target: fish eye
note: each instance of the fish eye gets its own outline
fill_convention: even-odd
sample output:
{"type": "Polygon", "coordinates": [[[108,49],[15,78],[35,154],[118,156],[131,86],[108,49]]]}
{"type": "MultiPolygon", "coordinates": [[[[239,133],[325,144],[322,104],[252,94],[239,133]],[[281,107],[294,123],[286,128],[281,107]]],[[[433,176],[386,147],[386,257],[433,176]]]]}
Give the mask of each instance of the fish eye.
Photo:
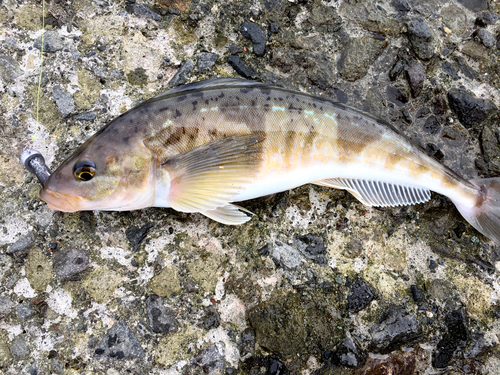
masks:
{"type": "Polygon", "coordinates": [[[75,164],[74,171],[74,177],[82,181],[88,181],[92,179],[94,177],[96,168],[95,163],[92,161],[87,160],[85,161],[80,161],[75,164]]]}

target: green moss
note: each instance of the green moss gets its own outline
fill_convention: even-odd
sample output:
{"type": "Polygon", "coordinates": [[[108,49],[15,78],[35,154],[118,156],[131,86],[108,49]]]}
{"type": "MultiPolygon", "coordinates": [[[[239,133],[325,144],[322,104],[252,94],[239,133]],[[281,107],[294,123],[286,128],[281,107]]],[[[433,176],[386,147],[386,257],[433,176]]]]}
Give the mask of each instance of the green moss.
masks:
{"type": "Polygon", "coordinates": [[[127,74],[127,78],[130,84],[134,86],[142,87],[146,85],[148,82],[148,77],[144,68],[140,67],[139,67],[128,73],[127,74]]]}

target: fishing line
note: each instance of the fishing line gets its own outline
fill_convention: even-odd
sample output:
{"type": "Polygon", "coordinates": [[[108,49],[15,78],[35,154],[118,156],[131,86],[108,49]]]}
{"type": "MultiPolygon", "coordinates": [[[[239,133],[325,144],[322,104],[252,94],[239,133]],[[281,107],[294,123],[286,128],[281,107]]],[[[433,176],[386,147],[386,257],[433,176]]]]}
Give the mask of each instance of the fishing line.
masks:
{"type": "Polygon", "coordinates": [[[45,13],[45,0],[42,0],[42,32],[41,39],[40,70],[39,80],[38,85],[36,105],[36,124],[35,131],[32,137],[32,141],[34,142],[37,134],[39,123],[39,106],[41,86],[43,70],[43,55],[44,43],[45,13]]]}

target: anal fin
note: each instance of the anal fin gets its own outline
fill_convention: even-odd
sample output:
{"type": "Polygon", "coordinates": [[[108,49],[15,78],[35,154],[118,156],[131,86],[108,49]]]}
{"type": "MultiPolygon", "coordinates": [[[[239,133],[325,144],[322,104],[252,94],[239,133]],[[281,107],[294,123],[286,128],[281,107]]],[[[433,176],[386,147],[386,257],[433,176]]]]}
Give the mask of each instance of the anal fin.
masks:
{"type": "Polygon", "coordinates": [[[365,205],[369,206],[390,207],[415,204],[425,202],[430,199],[430,190],[423,188],[401,185],[379,181],[356,179],[346,179],[336,178],[334,179],[328,179],[314,182],[315,184],[328,187],[347,190],[357,199],[365,205]]]}
{"type": "Polygon", "coordinates": [[[247,210],[242,207],[232,204],[227,204],[227,205],[215,208],[215,209],[202,212],[202,214],[210,218],[223,224],[230,225],[239,225],[244,223],[250,220],[253,213],[247,210]]]}

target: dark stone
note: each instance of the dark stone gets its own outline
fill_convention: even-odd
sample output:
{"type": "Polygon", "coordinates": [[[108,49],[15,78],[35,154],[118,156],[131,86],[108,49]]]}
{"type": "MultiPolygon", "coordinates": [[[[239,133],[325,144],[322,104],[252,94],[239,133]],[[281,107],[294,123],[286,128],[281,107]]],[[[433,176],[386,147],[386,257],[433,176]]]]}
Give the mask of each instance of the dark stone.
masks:
{"type": "Polygon", "coordinates": [[[30,307],[25,304],[19,304],[17,307],[17,311],[19,318],[24,319],[28,318],[29,317],[35,313],[35,311],[30,307]]]}
{"type": "Polygon", "coordinates": [[[294,242],[297,248],[306,258],[310,259],[319,264],[327,264],[326,250],[323,238],[319,236],[311,234],[307,234],[305,235],[296,235],[294,238],[294,242]]]}
{"type": "Polygon", "coordinates": [[[175,87],[186,83],[195,65],[195,63],[191,60],[187,60],[182,66],[176,73],[168,83],[169,87],[175,87]]]}
{"type": "Polygon", "coordinates": [[[217,349],[216,345],[212,345],[196,354],[193,359],[193,362],[202,368],[204,372],[212,374],[217,370],[222,371],[225,367],[225,363],[223,358],[217,349]]]}
{"type": "Polygon", "coordinates": [[[407,1],[408,0],[393,0],[391,4],[392,4],[395,9],[399,12],[404,14],[408,13],[411,9],[407,1]]]}
{"type": "Polygon", "coordinates": [[[389,77],[391,81],[395,81],[399,76],[406,68],[407,66],[406,62],[403,61],[398,59],[394,65],[389,72],[389,77]]]}
{"type": "Polygon", "coordinates": [[[238,45],[234,44],[231,44],[229,47],[229,52],[233,55],[240,53],[244,51],[242,47],[238,45]]]}
{"type": "Polygon", "coordinates": [[[406,72],[408,81],[414,98],[418,97],[422,89],[425,78],[425,71],[421,63],[415,63],[408,68],[406,72]]]}
{"type": "Polygon", "coordinates": [[[444,158],[444,154],[443,153],[435,144],[429,143],[428,143],[425,148],[425,150],[427,153],[435,158],[440,161],[444,158]]]}
{"type": "Polygon", "coordinates": [[[279,375],[283,374],[286,370],[284,363],[283,363],[279,360],[275,358],[269,358],[269,366],[266,375],[279,375]]]}
{"type": "Polygon", "coordinates": [[[436,349],[433,354],[432,365],[437,368],[444,368],[450,363],[456,351],[464,349],[469,338],[469,333],[466,320],[466,316],[462,310],[456,310],[449,313],[445,318],[445,320],[448,331],[438,343],[436,349]]]}
{"type": "Polygon", "coordinates": [[[57,106],[60,112],[64,118],[66,117],[75,111],[75,105],[72,97],[67,92],[62,89],[60,85],[55,85],[53,89],[52,93],[55,100],[57,106]]]}
{"type": "Polygon", "coordinates": [[[35,239],[34,234],[30,232],[30,233],[24,235],[18,238],[13,244],[8,247],[6,252],[7,254],[11,254],[22,251],[26,250],[33,244],[35,239]]]}
{"type": "Polygon", "coordinates": [[[475,358],[480,357],[487,353],[491,349],[493,344],[489,341],[484,338],[484,334],[481,332],[475,332],[471,334],[470,343],[464,351],[464,358],[475,358]]]}
{"type": "Polygon", "coordinates": [[[431,259],[429,263],[429,269],[433,270],[434,269],[438,267],[437,263],[433,260],[431,259]]]}
{"type": "Polygon", "coordinates": [[[496,23],[498,20],[498,16],[495,14],[487,11],[485,12],[480,13],[476,19],[475,24],[480,27],[484,28],[488,26],[488,25],[492,25],[496,23]]]}
{"type": "Polygon", "coordinates": [[[271,23],[270,25],[270,29],[271,33],[276,34],[279,32],[279,27],[277,23],[271,23]]]}
{"type": "Polygon", "coordinates": [[[364,36],[360,38],[351,38],[347,44],[342,50],[340,57],[337,64],[337,69],[342,79],[349,81],[355,81],[365,76],[370,68],[388,45],[388,41],[385,39],[380,39],[367,36],[364,36]]]}
{"type": "Polygon", "coordinates": [[[403,345],[407,344],[421,336],[422,332],[420,324],[416,318],[401,307],[391,306],[381,319],[380,323],[373,325],[371,329],[372,341],[372,348],[378,352],[383,354],[388,353],[399,348],[403,345]]]}
{"type": "Polygon", "coordinates": [[[407,25],[408,30],[408,34],[409,40],[412,46],[414,51],[418,57],[424,60],[428,60],[433,56],[434,52],[434,48],[432,44],[432,35],[431,31],[429,27],[423,18],[416,18],[409,21],[407,25]]]}
{"type": "Polygon", "coordinates": [[[227,58],[227,61],[231,66],[237,73],[245,78],[250,78],[255,76],[255,72],[244,63],[239,56],[231,55],[227,58]]]}
{"type": "Polygon", "coordinates": [[[149,325],[151,330],[155,333],[167,333],[174,332],[178,329],[179,323],[175,317],[175,313],[170,309],[164,305],[162,298],[156,295],[152,295],[148,297],[147,306],[147,310],[149,321],[149,325]]]}
{"type": "Polygon", "coordinates": [[[424,131],[433,135],[437,134],[440,130],[441,126],[435,116],[429,116],[426,120],[423,126],[424,131]]]}
{"type": "Polygon", "coordinates": [[[203,52],[198,55],[197,59],[197,63],[198,71],[201,72],[206,69],[209,69],[213,67],[218,58],[218,55],[214,53],[203,52]]]}
{"type": "Polygon", "coordinates": [[[220,323],[220,317],[218,313],[215,309],[210,309],[207,313],[203,318],[203,327],[207,330],[219,327],[220,323]]]}
{"type": "Polygon", "coordinates": [[[307,21],[310,24],[320,33],[331,34],[338,32],[342,26],[342,18],[338,15],[337,10],[333,7],[325,7],[316,3],[312,5],[312,10],[310,10],[310,15],[307,21]]]}
{"type": "Polygon", "coordinates": [[[96,113],[94,112],[85,112],[87,113],[83,113],[75,115],[72,117],[76,120],[83,121],[94,121],[96,117],[96,113]]]}
{"type": "Polygon", "coordinates": [[[295,355],[303,350],[305,343],[306,329],[304,323],[304,314],[301,302],[298,295],[294,293],[290,293],[285,295],[275,296],[272,300],[260,303],[247,311],[247,317],[250,325],[255,331],[256,343],[267,350],[273,352],[277,352],[285,356],[291,355],[295,355]]]}
{"type": "Polygon", "coordinates": [[[53,266],[55,271],[57,275],[65,277],[72,276],[77,274],[85,270],[89,267],[89,259],[88,255],[85,251],[77,249],[67,249],[56,252],[53,261],[53,266]]]}
{"type": "Polygon", "coordinates": [[[403,92],[396,88],[391,86],[388,86],[386,90],[387,96],[389,100],[390,101],[400,107],[404,105],[404,104],[408,102],[408,93],[403,92]]]}
{"type": "Polygon", "coordinates": [[[0,55],[0,76],[5,83],[11,83],[23,73],[17,61],[11,57],[6,55],[0,55]]]}
{"type": "Polygon", "coordinates": [[[347,308],[349,312],[357,312],[362,310],[368,306],[373,300],[377,298],[376,294],[370,285],[366,283],[362,278],[358,278],[353,284],[349,292],[348,299],[347,308]]]}
{"type": "Polygon", "coordinates": [[[13,341],[10,347],[10,351],[13,356],[19,358],[24,358],[28,356],[30,352],[24,335],[18,335],[13,341]]]}
{"type": "Polygon", "coordinates": [[[496,42],[494,38],[490,32],[488,30],[484,29],[481,29],[477,30],[477,36],[481,41],[485,47],[490,48],[494,46],[496,42]]]}
{"type": "Polygon", "coordinates": [[[423,107],[419,109],[416,114],[416,118],[421,118],[426,117],[429,113],[430,115],[430,110],[428,108],[424,107],[423,107]]]}
{"type": "Polygon", "coordinates": [[[424,295],[422,290],[415,285],[411,285],[411,287],[410,288],[413,300],[418,303],[418,302],[422,302],[424,299],[424,295]]]}
{"type": "Polygon", "coordinates": [[[153,223],[148,223],[146,224],[140,228],[134,226],[127,228],[126,232],[125,233],[127,238],[132,246],[132,249],[134,252],[138,250],[139,247],[141,242],[143,241],[147,234],[149,230],[153,227],[153,223]]]}
{"type": "Polygon", "coordinates": [[[240,30],[241,34],[247,39],[251,40],[253,47],[254,53],[258,56],[263,56],[265,49],[266,41],[266,37],[264,31],[256,24],[252,22],[246,22],[242,24],[240,30]]]}
{"type": "Polygon", "coordinates": [[[134,4],[126,8],[129,12],[134,14],[138,17],[143,18],[152,19],[156,21],[161,21],[162,18],[160,14],[153,9],[147,5],[143,4],[134,4]]]}
{"type": "Polygon", "coordinates": [[[483,154],[486,161],[487,170],[488,170],[492,173],[496,174],[500,173],[500,152],[499,141],[495,135],[496,129],[496,124],[494,120],[485,125],[481,133],[480,142],[481,150],[483,154]]]}
{"type": "MultiPolygon", "coordinates": [[[[43,52],[47,52],[50,53],[58,51],[63,49],[64,45],[63,46],[62,40],[57,32],[58,31],[46,31],[43,36],[44,41],[43,42],[43,52]]],[[[42,37],[39,37],[33,46],[41,51],[42,43],[42,37]]]]}
{"type": "Polygon", "coordinates": [[[7,315],[11,312],[12,308],[14,305],[12,301],[7,297],[0,297],[0,315],[7,315]]]}
{"type": "Polygon", "coordinates": [[[332,357],[332,363],[339,366],[344,366],[354,368],[362,366],[366,360],[366,353],[359,348],[350,337],[345,337],[342,341],[335,352],[332,357]]]}
{"type": "Polygon", "coordinates": [[[456,71],[452,65],[452,64],[447,61],[443,61],[441,65],[442,71],[451,77],[452,80],[457,80],[460,78],[456,71]]]}
{"type": "Polygon", "coordinates": [[[301,253],[294,247],[276,240],[272,245],[272,257],[274,261],[282,267],[288,270],[295,269],[301,265],[303,261],[301,253]]]}
{"type": "Polygon", "coordinates": [[[255,332],[252,328],[248,328],[241,334],[241,338],[239,344],[240,355],[243,360],[253,357],[255,352],[255,344],[256,340],[255,336],[255,332]]]}
{"type": "Polygon", "coordinates": [[[488,9],[488,0],[458,0],[458,2],[468,9],[474,12],[484,11],[488,9]]]}
{"type": "Polygon", "coordinates": [[[469,128],[474,127],[480,124],[497,110],[496,106],[489,100],[477,98],[465,90],[461,89],[453,88],[447,94],[449,105],[451,109],[464,127],[469,128]]]}
{"type": "Polygon", "coordinates": [[[95,350],[95,355],[106,357],[111,360],[121,360],[127,358],[144,358],[145,353],[136,337],[124,322],[120,321],[111,328],[106,334],[95,350]]]}

